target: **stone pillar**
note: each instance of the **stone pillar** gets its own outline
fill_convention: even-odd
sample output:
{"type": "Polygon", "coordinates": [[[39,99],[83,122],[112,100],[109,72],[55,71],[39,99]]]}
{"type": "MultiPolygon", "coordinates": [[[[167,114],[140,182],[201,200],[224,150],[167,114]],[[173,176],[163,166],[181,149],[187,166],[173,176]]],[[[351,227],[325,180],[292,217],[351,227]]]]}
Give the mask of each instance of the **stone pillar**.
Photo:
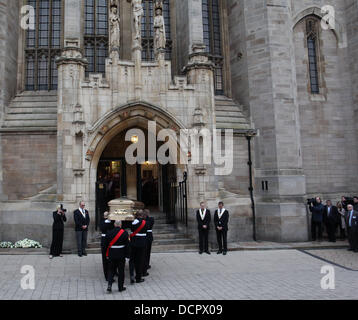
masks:
{"type": "Polygon", "coordinates": [[[188,13],[189,21],[188,19],[189,29],[189,54],[192,54],[194,51],[194,47],[192,47],[196,45],[200,45],[204,44],[203,35],[203,29],[202,6],[202,0],[188,0],[188,13]]]}
{"type": "Polygon", "coordinates": [[[74,0],[65,0],[64,3],[64,39],[75,39],[79,41],[79,46],[82,47],[82,32],[83,28],[82,23],[82,1],[74,0]]]}
{"type": "Polygon", "coordinates": [[[248,75],[251,113],[256,127],[259,131],[259,135],[255,142],[255,178],[257,202],[257,231],[259,240],[292,241],[306,241],[308,236],[306,211],[304,202],[306,190],[306,184],[302,166],[302,159],[299,114],[297,98],[296,72],[291,15],[291,0],[272,0],[269,5],[264,1],[256,0],[254,1],[245,1],[248,75]],[[261,190],[262,183],[268,186],[268,190],[261,190]],[[261,52],[268,52],[264,56],[261,52]]]}

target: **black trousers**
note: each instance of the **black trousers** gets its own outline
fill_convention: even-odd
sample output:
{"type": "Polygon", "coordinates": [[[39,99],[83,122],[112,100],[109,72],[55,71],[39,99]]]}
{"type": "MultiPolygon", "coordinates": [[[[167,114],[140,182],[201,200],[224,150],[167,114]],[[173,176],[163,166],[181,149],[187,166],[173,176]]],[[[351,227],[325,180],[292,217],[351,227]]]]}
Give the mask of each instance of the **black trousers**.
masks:
{"type": "Polygon", "coordinates": [[[78,254],[81,255],[85,253],[86,253],[87,241],[87,237],[88,231],[76,231],[76,238],[77,242],[78,254]]]}
{"type": "Polygon", "coordinates": [[[335,242],[336,240],[336,225],[331,223],[326,223],[326,229],[329,241],[331,242],[335,242]]]}
{"type": "Polygon", "coordinates": [[[350,249],[354,250],[358,250],[358,230],[357,230],[354,228],[348,227],[348,242],[349,240],[350,249]]]}
{"type": "Polygon", "coordinates": [[[318,228],[318,239],[321,240],[322,238],[322,222],[317,222],[312,220],[311,223],[311,230],[312,240],[315,241],[317,237],[316,236],[316,231],[318,228]]]}
{"type": "Polygon", "coordinates": [[[129,265],[131,279],[134,279],[134,269],[135,271],[135,278],[138,282],[142,277],[144,267],[145,251],[145,247],[136,247],[132,246],[131,249],[129,265]]]}
{"type": "Polygon", "coordinates": [[[199,248],[200,252],[207,251],[208,251],[208,238],[209,230],[207,229],[199,229],[199,248]]]}
{"type": "Polygon", "coordinates": [[[227,252],[227,230],[218,230],[216,229],[217,240],[219,249],[219,251],[222,251],[227,252]]]}
{"type": "Polygon", "coordinates": [[[53,229],[52,237],[52,241],[50,251],[50,255],[57,256],[58,256],[63,253],[62,252],[63,243],[64,229],[53,229]]]}
{"type": "Polygon", "coordinates": [[[108,281],[109,260],[106,257],[106,248],[104,244],[104,240],[102,238],[101,240],[101,246],[102,260],[103,270],[106,281],[108,281]]]}
{"type": "Polygon", "coordinates": [[[108,260],[108,280],[109,284],[113,284],[114,276],[117,270],[118,270],[118,289],[122,289],[124,285],[125,273],[124,271],[125,267],[125,258],[120,258],[122,259],[112,259],[108,260]]]}
{"type": "Polygon", "coordinates": [[[150,258],[152,245],[152,241],[148,241],[148,239],[146,243],[145,254],[144,261],[143,274],[147,273],[148,267],[149,269],[150,262],[150,258]]]}

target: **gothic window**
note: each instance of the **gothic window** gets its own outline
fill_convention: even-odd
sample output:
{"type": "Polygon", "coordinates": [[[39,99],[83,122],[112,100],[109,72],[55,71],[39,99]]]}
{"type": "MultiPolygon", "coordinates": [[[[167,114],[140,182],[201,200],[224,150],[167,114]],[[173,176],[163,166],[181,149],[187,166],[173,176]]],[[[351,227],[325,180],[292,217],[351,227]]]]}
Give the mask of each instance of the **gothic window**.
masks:
{"type": "Polygon", "coordinates": [[[223,56],[221,38],[220,15],[219,0],[202,0],[203,29],[203,35],[204,43],[206,46],[206,51],[213,62],[215,66],[214,76],[215,78],[215,92],[218,96],[224,93],[223,73],[223,56]]]}
{"type": "MultiPolygon", "coordinates": [[[[149,61],[154,60],[154,17],[155,13],[154,10],[154,0],[143,0],[143,7],[144,13],[142,19],[142,61],[149,61]]],[[[170,0],[163,0],[163,15],[165,23],[166,39],[166,60],[171,60],[172,48],[171,30],[170,17],[170,0]]]]}
{"type": "Polygon", "coordinates": [[[90,73],[105,73],[105,60],[108,56],[108,9],[108,0],[85,0],[85,33],[84,40],[85,56],[89,62],[86,71],[86,77],[90,73]]]}
{"type": "Polygon", "coordinates": [[[26,75],[25,82],[25,89],[30,91],[39,90],[56,90],[58,82],[57,77],[57,67],[55,61],[56,57],[60,56],[62,47],[61,43],[62,17],[62,0],[28,0],[27,4],[33,7],[35,11],[35,30],[28,30],[26,35],[25,48],[25,71],[26,75]]]}
{"type": "Polygon", "coordinates": [[[307,19],[306,24],[307,43],[308,53],[308,64],[309,68],[310,86],[312,94],[320,94],[319,88],[319,84],[318,61],[317,51],[318,39],[317,28],[318,20],[313,18],[311,19],[307,19]]]}

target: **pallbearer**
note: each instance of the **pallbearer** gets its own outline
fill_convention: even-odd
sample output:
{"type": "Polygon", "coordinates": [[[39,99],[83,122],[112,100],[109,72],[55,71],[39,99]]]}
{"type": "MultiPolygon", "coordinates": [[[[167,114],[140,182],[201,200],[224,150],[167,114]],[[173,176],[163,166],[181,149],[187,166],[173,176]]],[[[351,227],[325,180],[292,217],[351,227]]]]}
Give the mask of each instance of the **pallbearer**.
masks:
{"type": "Polygon", "coordinates": [[[120,292],[126,290],[124,286],[124,278],[125,260],[127,253],[129,243],[129,239],[128,234],[122,227],[121,221],[115,221],[114,225],[114,229],[109,231],[105,237],[106,251],[106,258],[109,262],[108,277],[108,285],[107,292],[112,292],[112,285],[115,272],[118,270],[118,289],[120,292]]]}
{"type": "Polygon", "coordinates": [[[200,208],[198,209],[196,213],[198,226],[199,236],[199,254],[202,254],[204,250],[206,254],[210,254],[210,252],[208,249],[208,237],[210,225],[211,217],[210,210],[208,210],[205,206],[205,202],[201,202],[200,204],[200,208]]]}
{"type": "Polygon", "coordinates": [[[147,225],[148,231],[147,229],[146,243],[145,256],[144,263],[143,276],[147,276],[150,274],[146,271],[150,268],[150,258],[152,245],[153,239],[153,234],[152,229],[154,225],[154,218],[150,216],[150,212],[147,208],[144,211],[144,217],[147,223],[147,225]]]}
{"type": "Polygon", "coordinates": [[[229,213],[224,207],[224,206],[223,202],[219,202],[218,207],[219,208],[215,211],[214,218],[214,222],[217,236],[217,240],[219,249],[217,253],[217,254],[221,254],[222,252],[225,256],[227,253],[227,235],[228,229],[229,213]]]}
{"type": "Polygon", "coordinates": [[[138,283],[143,282],[142,276],[144,264],[146,241],[147,224],[144,218],[143,211],[135,213],[135,219],[132,223],[131,228],[132,232],[130,236],[131,245],[130,246],[131,250],[130,259],[131,284],[135,283],[134,282],[134,273],[133,269],[135,269],[135,281],[138,283]]]}
{"type": "Polygon", "coordinates": [[[101,231],[101,246],[102,258],[104,275],[107,282],[108,280],[108,261],[106,258],[106,247],[105,238],[108,232],[114,229],[114,221],[108,220],[109,212],[105,211],[107,212],[104,212],[104,219],[101,223],[100,227],[101,231]]]}

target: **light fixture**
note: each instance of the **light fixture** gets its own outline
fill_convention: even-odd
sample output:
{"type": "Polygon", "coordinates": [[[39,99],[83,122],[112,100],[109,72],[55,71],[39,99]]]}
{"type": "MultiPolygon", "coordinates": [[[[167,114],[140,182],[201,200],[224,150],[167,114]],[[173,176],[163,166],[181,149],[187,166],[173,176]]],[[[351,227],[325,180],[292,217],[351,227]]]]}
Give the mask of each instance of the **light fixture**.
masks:
{"type": "Polygon", "coordinates": [[[133,135],[131,138],[131,142],[135,144],[136,143],[137,143],[139,139],[137,135],[133,135]]]}

